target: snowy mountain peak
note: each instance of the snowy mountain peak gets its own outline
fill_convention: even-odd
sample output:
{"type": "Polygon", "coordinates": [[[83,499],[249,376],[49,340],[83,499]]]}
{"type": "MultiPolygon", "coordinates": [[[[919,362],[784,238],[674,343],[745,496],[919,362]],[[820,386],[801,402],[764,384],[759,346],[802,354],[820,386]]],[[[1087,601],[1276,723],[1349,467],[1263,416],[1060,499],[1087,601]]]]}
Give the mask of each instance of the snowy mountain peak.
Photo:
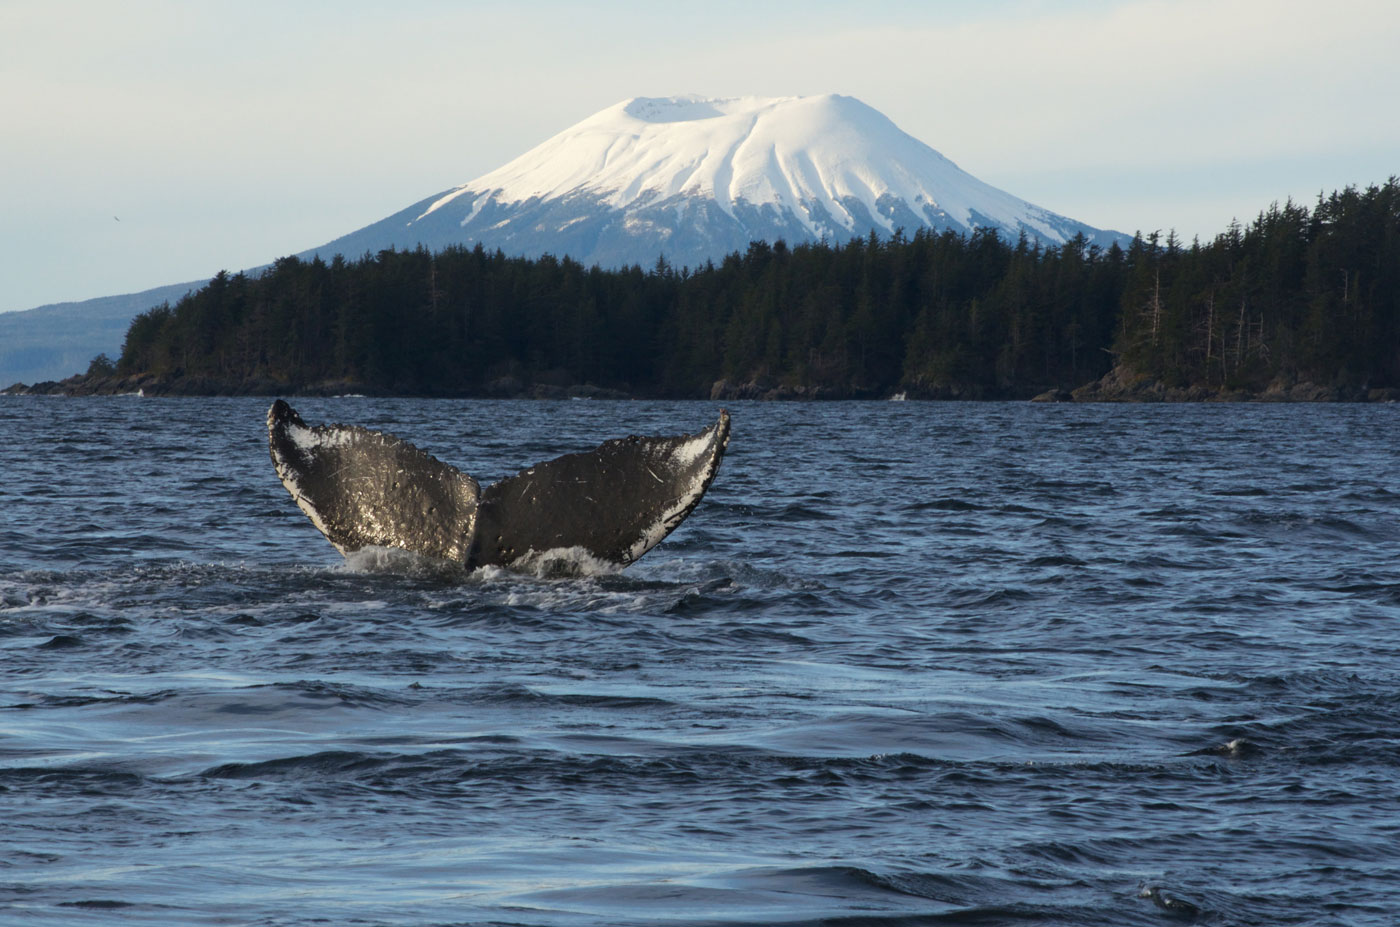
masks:
{"type": "Polygon", "coordinates": [[[419,242],[433,246],[478,243],[529,256],[551,253],[607,266],[631,263],[651,264],[663,252],[673,263],[695,265],[747,247],[749,240],[841,240],[923,227],[964,232],[991,226],[1012,240],[1021,234],[1054,245],[1081,233],[1102,245],[1117,237],[1047,211],[975,179],[931,147],[904,133],[882,113],[851,97],[828,94],[819,96],[710,98],[701,96],[639,97],[619,102],[575,124],[503,166],[388,219],[340,241],[419,242]]]}
{"type": "Polygon", "coordinates": [[[833,232],[832,220],[848,233],[869,214],[880,217],[883,231],[893,231],[892,216],[881,216],[876,203],[886,194],[936,206],[931,181],[962,172],[935,151],[909,137],[877,111],[848,96],[826,95],[813,97],[712,99],[693,96],[630,99],[597,113],[552,138],[503,167],[462,186],[431,205],[429,213],[464,195],[492,195],[500,204],[557,198],[589,190],[613,208],[626,209],[641,200],[682,195],[711,198],[731,217],[740,200],[758,206],[767,203],[793,212],[814,237],[833,232]],[[843,202],[853,196],[866,208],[855,214],[843,202]],[[933,171],[930,184],[919,184],[915,177],[933,171]]]}

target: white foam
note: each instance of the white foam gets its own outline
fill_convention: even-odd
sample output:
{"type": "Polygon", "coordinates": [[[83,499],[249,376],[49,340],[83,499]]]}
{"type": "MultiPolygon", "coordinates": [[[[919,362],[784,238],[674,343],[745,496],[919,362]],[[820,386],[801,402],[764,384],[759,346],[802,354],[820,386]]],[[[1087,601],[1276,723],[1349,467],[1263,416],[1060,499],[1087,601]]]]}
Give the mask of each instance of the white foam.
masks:
{"type": "Polygon", "coordinates": [[[620,572],[625,565],[602,560],[583,547],[577,545],[565,548],[553,548],[543,551],[530,550],[510,563],[510,570],[527,573],[540,577],[577,576],[590,576],[610,574],[620,572]]]}
{"type": "Polygon", "coordinates": [[[385,573],[414,576],[433,575],[464,572],[462,564],[429,556],[399,548],[371,545],[345,554],[344,569],[350,572],[385,573]]]}

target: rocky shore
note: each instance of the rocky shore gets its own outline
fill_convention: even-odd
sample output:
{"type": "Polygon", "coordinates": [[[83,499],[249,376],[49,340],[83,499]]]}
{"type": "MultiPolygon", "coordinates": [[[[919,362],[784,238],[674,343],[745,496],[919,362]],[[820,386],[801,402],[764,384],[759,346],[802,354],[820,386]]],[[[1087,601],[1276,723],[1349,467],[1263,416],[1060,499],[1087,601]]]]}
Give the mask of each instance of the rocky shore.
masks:
{"type": "Polygon", "coordinates": [[[859,399],[881,398],[873,390],[865,391],[850,389],[840,390],[825,386],[793,385],[779,382],[775,377],[759,376],[742,382],[720,379],[712,385],[709,398],[714,401],[756,400],[775,401],[804,401],[861,398],[859,399]]]}
{"type": "MultiPolygon", "coordinates": [[[[593,385],[528,382],[508,375],[489,382],[483,392],[472,394],[441,393],[375,388],[349,379],[297,385],[268,379],[231,381],[210,378],[145,374],[127,376],[83,373],[60,381],[48,381],[29,385],[17,383],[0,390],[0,395],[54,395],[77,396],[108,395],[175,396],[311,396],[380,395],[473,398],[556,400],[568,399],[624,399],[639,398],[625,392],[593,385]]],[[[1168,386],[1155,379],[1116,368],[1100,379],[1072,390],[1051,389],[1029,398],[1034,402],[1400,402],[1400,389],[1329,385],[1278,378],[1261,392],[1201,386],[1168,386]]],[[[912,386],[891,396],[873,388],[791,385],[763,375],[743,381],[720,379],[711,386],[710,400],[813,401],[853,399],[899,399],[971,401],[1026,399],[1026,395],[994,395],[977,388],[912,386]]]]}
{"type": "Polygon", "coordinates": [[[979,400],[1015,400],[1028,398],[1025,394],[994,394],[976,386],[930,386],[923,384],[909,384],[894,392],[873,387],[863,387],[852,384],[841,387],[826,385],[794,385],[782,382],[770,376],[757,376],[744,381],[721,379],[714,383],[710,392],[710,400],[747,400],[780,401],[902,399],[964,401],[979,400]]]}
{"type": "MultiPolygon", "coordinates": [[[[373,395],[416,396],[426,395],[418,391],[375,388],[356,381],[340,380],[306,384],[296,384],[267,379],[230,381],[211,378],[144,374],[126,376],[81,374],[58,381],[47,381],[30,385],[17,383],[0,390],[0,395],[51,395],[74,396],[112,395],[169,396],[318,396],[373,395]]],[[[450,393],[426,394],[439,398],[602,399],[630,399],[630,394],[589,384],[558,385],[551,383],[525,383],[515,377],[503,377],[488,384],[484,393],[471,395],[450,393]]]]}
{"type": "Polygon", "coordinates": [[[1400,401],[1400,388],[1374,388],[1364,385],[1324,385],[1283,377],[1276,378],[1263,390],[1255,391],[1198,385],[1186,386],[1169,386],[1151,377],[1116,367],[1100,379],[1072,390],[1050,390],[1035,396],[1032,401],[1049,402],[1389,402],[1400,401]]]}

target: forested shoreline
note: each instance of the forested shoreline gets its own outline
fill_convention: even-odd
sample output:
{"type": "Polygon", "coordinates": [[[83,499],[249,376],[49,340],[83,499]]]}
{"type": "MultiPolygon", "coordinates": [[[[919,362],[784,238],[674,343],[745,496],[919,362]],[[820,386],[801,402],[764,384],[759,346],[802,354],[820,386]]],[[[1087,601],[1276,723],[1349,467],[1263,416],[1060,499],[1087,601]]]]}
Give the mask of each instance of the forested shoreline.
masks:
{"type": "Polygon", "coordinates": [[[666,263],[609,271],[550,256],[531,261],[482,249],[384,251],[355,260],[281,259],[260,276],[223,274],[174,305],[157,306],[134,319],[118,361],[99,358],[70,391],[221,393],[352,392],[430,396],[617,395],[657,397],[872,398],[904,393],[911,398],[1024,399],[1396,398],[1400,389],[1400,181],[1334,192],[1309,209],[1289,201],[1204,243],[1140,234],[1128,247],[1090,248],[1081,237],[1057,248],[1003,240],[992,232],[872,236],[843,244],[760,243],[701,268],[677,269],[666,263]]]}

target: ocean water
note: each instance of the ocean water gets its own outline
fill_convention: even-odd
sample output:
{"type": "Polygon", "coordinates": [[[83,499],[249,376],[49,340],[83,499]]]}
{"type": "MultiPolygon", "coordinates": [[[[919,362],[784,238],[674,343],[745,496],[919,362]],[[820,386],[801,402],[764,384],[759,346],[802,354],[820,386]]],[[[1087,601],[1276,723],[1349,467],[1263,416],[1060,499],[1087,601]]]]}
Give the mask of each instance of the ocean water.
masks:
{"type": "MultiPolygon", "coordinates": [[[[1091,405],[868,403],[734,404],[731,449],[706,500],[669,540],[623,573],[569,577],[462,571],[383,551],[341,558],[297,509],[271,470],[260,399],[0,398],[0,922],[9,925],[455,925],[1396,924],[1400,896],[1400,405],[1091,405]]],[[[293,402],[309,421],[343,421],[394,432],[488,482],[540,460],[630,433],[693,433],[714,419],[712,403],[419,401],[344,398],[293,402]]]]}

